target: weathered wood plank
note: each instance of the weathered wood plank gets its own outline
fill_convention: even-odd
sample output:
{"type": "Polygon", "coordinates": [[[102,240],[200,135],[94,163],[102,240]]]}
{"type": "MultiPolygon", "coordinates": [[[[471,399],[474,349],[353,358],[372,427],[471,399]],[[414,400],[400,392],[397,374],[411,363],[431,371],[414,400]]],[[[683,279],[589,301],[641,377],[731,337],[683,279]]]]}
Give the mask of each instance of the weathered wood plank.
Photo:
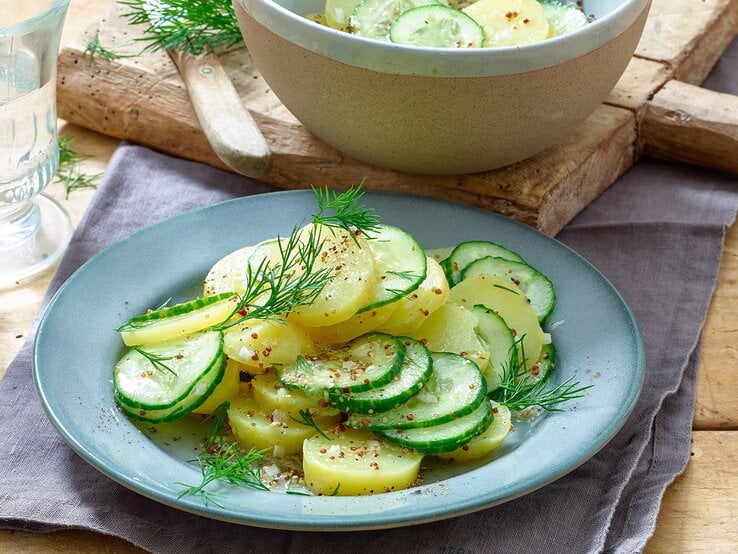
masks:
{"type": "Polygon", "coordinates": [[[667,64],[637,57],[633,57],[619,81],[606,98],[605,103],[628,109],[634,112],[640,119],[648,101],[667,81],[673,77],[673,71],[667,64]]]}
{"type": "Polygon", "coordinates": [[[735,552],[738,544],[738,461],[738,431],[698,431],[693,434],[692,456],[685,473],[676,479],[665,493],[655,533],[645,549],[646,554],[674,553],[721,552],[735,552]]]}
{"type": "Polygon", "coordinates": [[[727,171],[738,172],[738,97],[707,90],[672,79],[661,89],[648,104],[642,124],[642,137],[646,145],[645,152],[659,158],[705,165],[727,171]]]}
{"type": "Polygon", "coordinates": [[[665,63],[676,71],[679,78],[685,81],[700,84],[737,31],[735,20],[736,2],[732,0],[653,0],[644,32],[635,54],[653,61],[665,63]],[[694,60],[687,61],[694,55],[694,60]]]}
{"type": "MultiPolygon", "coordinates": [[[[694,423],[694,428],[698,430],[723,429],[738,430],[738,323],[738,252],[738,224],[734,224],[727,233],[721,265],[721,271],[713,297],[704,330],[698,381],[694,423]]],[[[738,491],[736,491],[736,502],[738,502],[738,491]]]]}
{"type": "Polygon", "coordinates": [[[123,540],[118,538],[80,530],[73,530],[42,534],[20,531],[0,530],[0,552],[11,553],[40,554],[142,554],[146,552],[123,540]]]}
{"type": "Polygon", "coordinates": [[[681,81],[697,85],[701,84],[708,75],[726,48],[738,33],[738,1],[729,1],[724,11],[717,16],[709,27],[694,46],[692,51],[677,68],[675,78],[681,81]]]}

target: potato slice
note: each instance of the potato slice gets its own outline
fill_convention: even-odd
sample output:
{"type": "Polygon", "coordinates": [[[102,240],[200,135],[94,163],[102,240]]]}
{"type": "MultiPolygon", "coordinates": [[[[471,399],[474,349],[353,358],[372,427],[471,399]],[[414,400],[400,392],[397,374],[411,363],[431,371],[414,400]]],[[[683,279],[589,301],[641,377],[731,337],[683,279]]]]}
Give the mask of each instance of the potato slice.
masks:
{"type": "Polygon", "coordinates": [[[246,275],[249,258],[255,249],[255,246],[247,246],[231,253],[218,261],[211,269],[205,279],[204,286],[204,296],[209,296],[226,292],[234,292],[241,294],[244,292],[247,281],[246,275]]]}
{"type": "Polygon", "coordinates": [[[301,410],[310,410],[322,415],[334,416],[339,413],[337,409],[331,407],[326,399],[310,396],[301,390],[289,388],[282,384],[274,373],[270,371],[255,376],[250,382],[255,400],[261,410],[265,413],[271,413],[276,410],[285,411],[294,417],[298,417],[301,410]]]}
{"type": "Polygon", "coordinates": [[[391,303],[365,312],[357,313],[347,320],[337,324],[329,326],[307,328],[306,331],[311,338],[316,342],[328,344],[342,344],[362,335],[372,331],[390,317],[395,309],[397,303],[391,303]]]}
{"type": "Polygon", "coordinates": [[[374,494],[404,489],[413,485],[417,478],[423,454],[391,444],[379,439],[372,433],[338,427],[329,434],[330,440],[318,435],[308,438],[303,445],[303,465],[306,487],[316,494],[345,496],[374,494]]]}
{"type": "Polygon", "coordinates": [[[513,337],[523,337],[522,342],[525,354],[527,370],[536,363],[540,355],[542,346],[549,341],[548,337],[543,333],[535,313],[524,295],[510,282],[490,275],[477,275],[465,279],[451,289],[449,302],[471,309],[476,305],[482,305],[496,312],[502,318],[513,333],[513,337]]]}
{"type": "Polygon", "coordinates": [[[537,0],[478,0],[478,1],[461,10],[480,24],[485,32],[484,46],[488,47],[520,45],[544,40],[550,36],[549,22],[542,7],[537,0]]]}
{"type": "Polygon", "coordinates": [[[431,351],[456,353],[476,363],[480,370],[484,375],[489,363],[489,352],[477,335],[476,328],[478,321],[477,316],[464,307],[451,303],[446,303],[429,316],[419,328],[409,333],[408,336],[424,343],[431,351]]]}
{"type": "MultiPolygon", "coordinates": [[[[264,449],[271,450],[271,454],[279,458],[299,453],[302,449],[304,440],[316,435],[316,430],[309,426],[298,423],[292,420],[287,412],[283,410],[275,410],[270,413],[263,413],[252,397],[241,394],[232,400],[228,412],[228,420],[235,437],[243,447],[260,450],[264,449]]],[[[315,423],[322,429],[329,429],[337,423],[339,416],[331,417],[314,417],[315,423]]]]}
{"type": "Polygon", "coordinates": [[[250,373],[261,373],[273,365],[288,365],[294,363],[298,355],[311,353],[316,351],[312,341],[300,327],[288,320],[279,318],[259,320],[247,320],[226,330],[224,334],[224,351],[227,356],[247,366],[250,373]]]}
{"type": "Polygon", "coordinates": [[[397,335],[404,335],[417,329],[430,315],[448,300],[449,286],[442,268],[435,259],[427,257],[427,275],[419,288],[396,302],[394,310],[385,322],[378,326],[376,330],[397,335]]]}
{"type": "MultiPolygon", "coordinates": [[[[373,292],[374,264],[372,253],[363,236],[354,234],[342,229],[318,225],[309,225],[299,230],[299,236],[302,243],[307,245],[309,236],[318,237],[322,242],[322,247],[311,270],[314,274],[325,270],[330,278],[317,297],[309,304],[297,307],[290,315],[290,319],[303,327],[311,327],[332,325],[347,320],[369,301],[373,292]]],[[[262,242],[251,255],[249,263],[253,269],[257,269],[264,259],[269,260],[270,267],[275,268],[281,263],[280,242],[276,240],[262,242]]],[[[285,245],[286,239],[281,238],[281,244],[285,245]]]]}
{"type": "Polygon", "coordinates": [[[301,230],[302,237],[311,231],[320,233],[325,242],[314,268],[316,272],[326,268],[330,273],[331,279],[312,304],[297,308],[290,318],[304,327],[314,327],[332,325],[347,320],[370,301],[373,290],[374,276],[374,264],[372,252],[363,236],[351,233],[341,229],[312,225],[301,230]]]}
{"type": "Polygon", "coordinates": [[[325,5],[325,23],[326,25],[336,29],[342,29],[348,25],[349,16],[361,0],[326,0],[325,5]]]}

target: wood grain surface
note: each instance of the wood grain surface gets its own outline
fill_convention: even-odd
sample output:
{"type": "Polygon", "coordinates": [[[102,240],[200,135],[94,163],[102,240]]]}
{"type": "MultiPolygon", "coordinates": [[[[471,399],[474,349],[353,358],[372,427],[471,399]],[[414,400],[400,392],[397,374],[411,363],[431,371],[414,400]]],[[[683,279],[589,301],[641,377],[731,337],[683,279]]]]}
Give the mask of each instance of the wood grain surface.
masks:
{"type": "Polygon", "coordinates": [[[647,104],[646,111],[642,126],[642,137],[645,144],[645,152],[663,159],[682,161],[697,164],[705,163],[712,167],[731,172],[738,173],[738,97],[707,90],[676,80],[671,80],[664,85],[647,104]]]}
{"type": "MultiPolygon", "coordinates": [[[[717,287],[710,308],[704,333],[698,383],[693,442],[693,455],[685,473],[670,486],[665,495],[655,534],[645,550],[650,553],[693,552],[735,552],[738,544],[738,407],[738,381],[735,377],[738,360],[738,225],[734,224],[728,231],[717,287]]],[[[0,552],[57,553],[136,553],[142,551],[119,539],[79,530],[42,534],[0,530],[0,552]]],[[[50,273],[11,291],[0,291],[0,376],[4,373],[29,331],[50,278],[50,273]]],[[[118,141],[76,126],[64,125],[61,130],[75,137],[75,149],[93,155],[83,163],[83,171],[93,174],[104,170],[118,141]]],[[[112,0],[72,0],[64,35],[66,41],[78,36],[110,7],[112,0]]],[[[76,191],[65,201],[63,187],[57,182],[48,191],[67,207],[76,226],[95,191],[76,191]]],[[[649,95],[639,83],[643,71],[662,80],[671,70],[668,63],[655,62],[643,64],[638,61],[628,86],[632,92],[649,95]]],[[[620,118],[616,109],[610,118],[621,123],[612,127],[614,136],[626,137],[627,118],[620,118]]],[[[707,0],[703,4],[711,10],[721,3],[707,0]]],[[[738,6],[736,0],[727,0],[722,6],[738,6]]],[[[675,7],[693,0],[672,1],[675,7]]]]}

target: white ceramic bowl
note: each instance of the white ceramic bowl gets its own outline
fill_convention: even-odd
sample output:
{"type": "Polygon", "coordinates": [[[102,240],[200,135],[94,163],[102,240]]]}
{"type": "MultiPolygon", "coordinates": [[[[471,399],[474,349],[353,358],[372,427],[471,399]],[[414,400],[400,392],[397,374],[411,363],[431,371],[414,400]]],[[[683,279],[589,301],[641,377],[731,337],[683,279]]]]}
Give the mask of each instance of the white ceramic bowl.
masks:
{"type": "Polygon", "coordinates": [[[365,162],[405,172],[436,174],[464,174],[492,169],[525,159],[560,141],[595,110],[622,74],[635,49],[643,29],[651,0],[584,0],[584,13],[596,15],[594,22],[574,32],[537,43],[516,47],[469,49],[441,49],[409,46],[375,41],[324,27],[301,16],[322,11],[324,0],[232,0],[252,60],[282,103],[314,134],[341,151],[365,162]]]}

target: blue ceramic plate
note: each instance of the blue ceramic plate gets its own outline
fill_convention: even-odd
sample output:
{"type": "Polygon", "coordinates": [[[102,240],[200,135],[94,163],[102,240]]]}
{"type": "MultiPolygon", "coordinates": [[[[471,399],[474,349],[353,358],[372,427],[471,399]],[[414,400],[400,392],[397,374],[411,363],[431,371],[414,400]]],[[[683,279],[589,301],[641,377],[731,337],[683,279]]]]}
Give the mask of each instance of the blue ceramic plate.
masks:
{"type": "Polygon", "coordinates": [[[383,222],[404,227],[428,248],[452,245],[470,239],[492,240],[515,250],[553,280],[559,302],[547,325],[559,353],[554,383],[572,377],[593,386],[582,399],[572,401],[564,412],[547,415],[517,426],[494,455],[473,463],[426,469],[422,487],[368,497],[311,497],[245,489],[225,485],[214,487],[223,508],[195,497],[177,498],[184,488],[177,483],[200,484],[200,469],[189,463],[196,443],[206,432],[195,419],[162,426],[153,434],[148,426],[137,427],[117,410],[113,401],[112,368],[124,349],[115,329],[129,318],[167,300],[182,301],[200,294],[203,277],[217,260],[233,250],[279,234],[285,235],[315,209],[311,191],[290,191],[241,198],[178,215],[133,234],[92,258],[63,285],[51,302],[41,322],[35,346],[34,375],[39,395],[52,422],[77,453],[112,479],[145,496],[176,508],[212,518],[248,525],[289,529],[328,530],[366,529],[409,525],[454,516],[499,504],[538,489],[572,471],[599,451],[623,424],[637,400],[644,374],[643,348],[633,315],[612,285],[584,259],[560,243],[532,229],[488,212],[419,197],[368,192],[364,200],[380,214],[383,222]]]}

